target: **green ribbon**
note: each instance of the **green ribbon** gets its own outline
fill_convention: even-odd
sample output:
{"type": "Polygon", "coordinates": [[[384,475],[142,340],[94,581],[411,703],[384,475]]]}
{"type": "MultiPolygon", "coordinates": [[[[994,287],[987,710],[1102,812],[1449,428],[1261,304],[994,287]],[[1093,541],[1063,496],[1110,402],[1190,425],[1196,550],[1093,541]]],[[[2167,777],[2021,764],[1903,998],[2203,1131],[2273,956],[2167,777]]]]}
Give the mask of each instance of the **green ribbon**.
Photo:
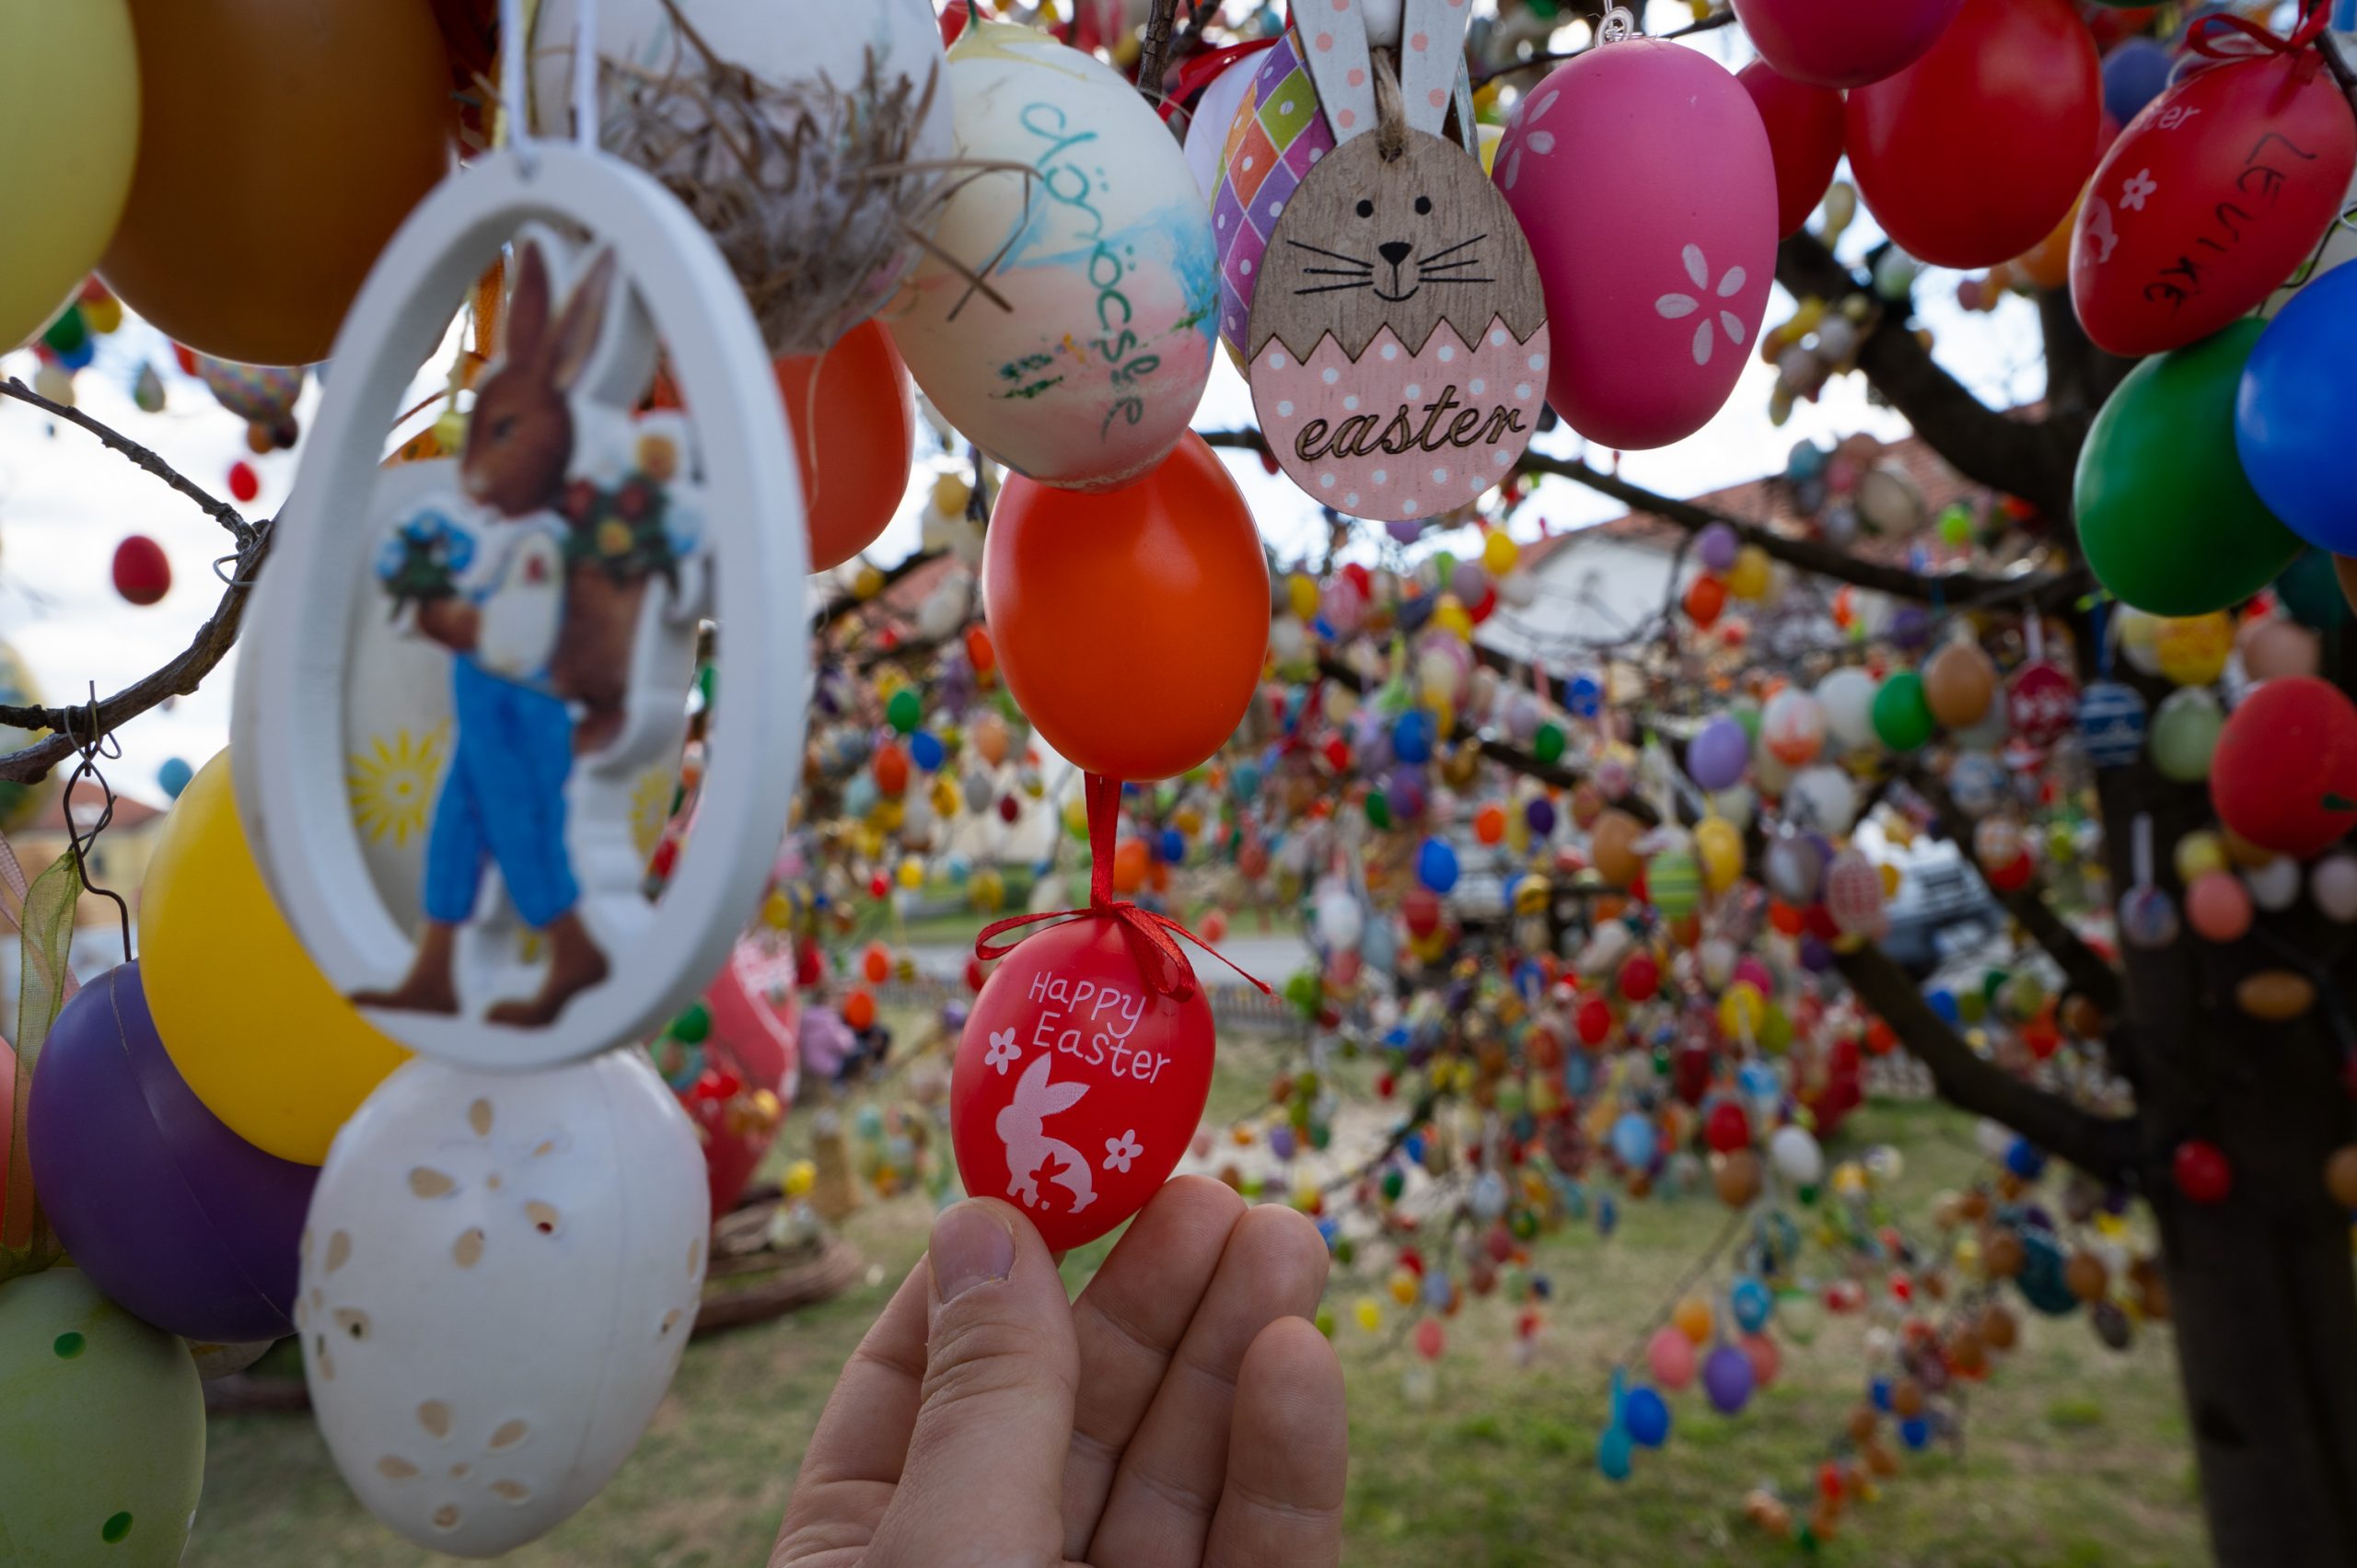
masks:
{"type": "Polygon", "coordinates": [[[82,887],[74,856],[61,855],[27,889],[19,917],[21,957],[6,1213],[0,1214],[0,1283],[50,1268],[64,1251],[41,1214],[33,1188],[28,1125],[33,1074],[43,1044],[72,987],[69,960],[76,904],[82,887]]]}

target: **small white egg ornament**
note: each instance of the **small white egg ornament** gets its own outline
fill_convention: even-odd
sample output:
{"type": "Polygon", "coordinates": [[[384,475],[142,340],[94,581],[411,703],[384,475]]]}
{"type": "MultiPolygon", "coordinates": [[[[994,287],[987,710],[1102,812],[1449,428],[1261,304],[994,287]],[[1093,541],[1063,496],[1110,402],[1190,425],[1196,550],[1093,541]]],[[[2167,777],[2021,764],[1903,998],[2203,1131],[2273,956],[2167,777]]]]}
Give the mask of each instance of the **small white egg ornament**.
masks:
{"type": "Polygon", "coordinates": [[[591,1499],[631,1453],[670,1382],[700,1304],[710,1217],[706,1175],[691,1123],[643,1055],[627,1050],[521,1075],[478,1073],[419,1058],[389,1076],[339,1133],[322,1167],[303,1243],[297,1318],[313,1409],[343,1475],[374,1513],[410,1539],[453,1557],[492,1558],[544,1534],[591,1499]]]}
{"type": "Polygon", "coordinates": [[[1162,461],[1186,429],[1210,377],[1218,299],[1218,269],[1210,215],[1180,145],[1137,91],[1103,63],[1029,28],[988,22],[970,27],[950,52],[958,157],[996,169],[963,173],[935,227],[935,244],[884,319],[916,382],[953,425],[996,459],[1041,483],[1086,491],[1119,487],[1162,461]]]}

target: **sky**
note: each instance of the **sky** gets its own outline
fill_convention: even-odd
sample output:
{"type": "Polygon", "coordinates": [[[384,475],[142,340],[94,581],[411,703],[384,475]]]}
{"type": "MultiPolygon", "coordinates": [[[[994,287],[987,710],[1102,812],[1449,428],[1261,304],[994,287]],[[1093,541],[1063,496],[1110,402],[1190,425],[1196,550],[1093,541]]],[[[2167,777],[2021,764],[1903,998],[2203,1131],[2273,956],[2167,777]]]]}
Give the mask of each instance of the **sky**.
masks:
{"type": "MultiPolygon", "coordinates": [[[[109,695],[176,655],[218,602],[212,562],[229,549],[228,536],[192,504],[80,432],[14,400],[0,399],[0,639],[19,653],[50,703],[109,695]],[[110,567],[115,546],[130,533],[145,533],[162,544],[174,568],[172,591],[152,608],[131,607],[112,590],[110,567]]],[[[96,362],[75,378],[79,408],[155,450],[196,482],[226,497],[231,465],[250,461],[263,486],[249,516],[269,516],[285,500],[304,449],[256,459],[246,450],[244,423],[218,406],[200,381],[180,373],[162,334],[134,319],[99,342],[96,362]],[[151,416],[134,407],[130,390],[143,363],[154,366],[168,389],[166,410],[151,416]]],[[[1630,481],[1672,495],[1690,496],[1779,470],[1795,440],[1827,441],[1861,429],[1894,440],[1908,429],[1894,412],[1870,406],[1862,377],[1840,377],[1778,429],[1766,412],[1775,372],[1753,354],[1727,405],[1700,433],[1664,449],[1625,455],[1620,470],[1630,481]]],[[[1960,274],[1932,272],[1917,285],[1918,314],[1935,334],[1937,357],[1984,400],[2002,407],[2037,398],[2044,389],[2035,307],[2014,296],[1990,316],[1964,312],[1954,300],[1960,274]]],[[[200,765],[226,742],[234,652],[196,693],[136,719],[118,732],[123,757],[104,768],[117,792],[160,805],[157,770],[170,758],[200,765]]],[[[1323,548],[1322,515],[1286,478],[1268,475],[1250,454],[1226,454],[1263,534],[1283,560],[1323,548]]],[[[1619,505],[1567,481],[1549,481],[1518,511],[1512,526],[1518,538],[1591,524],[1620,514],[1619,505]]],[[[1200,429],[1236,428],[1250,423],[1249,390],[1222,354],[1195,423],[1200,429]]],[[[916,549],[921,496],[946,459],[912,474],[910,503],[869,553],[885,565],[916,549]]],[[[1752,56],[1737,28],[1696,37],[1691,44],[1736,70],[1752,56]]],[[[1856,256],[1880,238],[1863,208],[1840,249],[1856,256]]],[[[0,355],[0,375],[31,381],[36,361],[25,353],[0,355]]],[[[1654,31],[1678,25],[1686,7],[1656,2],[1647,21],[1654,31]]],[[[1582,443],[1564,426],[1539,446],[1560,456],[1579,454],[1582,443]]],[[[1779,288],[1767,312],[1770,328],[1790,316],[1794,302],[1779,288]]],[[[314,381],[298,411],[308,419],[320,393],[314,381]]],[[[1442,548],[1449,537],[1434,533],[1420,548],[1442,548]]]]}

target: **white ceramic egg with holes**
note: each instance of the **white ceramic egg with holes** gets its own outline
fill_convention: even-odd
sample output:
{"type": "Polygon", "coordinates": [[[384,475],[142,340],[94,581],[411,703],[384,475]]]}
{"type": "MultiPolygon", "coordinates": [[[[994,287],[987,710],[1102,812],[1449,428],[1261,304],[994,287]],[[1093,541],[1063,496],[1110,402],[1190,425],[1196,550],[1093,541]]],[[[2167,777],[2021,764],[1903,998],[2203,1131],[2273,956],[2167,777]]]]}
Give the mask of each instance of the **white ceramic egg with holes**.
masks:
{"type": "Polygon", "coordinates": [[[525,1074],[487,1074],[418,1058],[389,1077],[338,1134],[320,1173],[303,1241],[297,1318],[313,1410],[342,1472],[378,1517],[412,1540],[451,1556],[493,1557],[543,1534],[587,1503],[631,1453],[670,1382],[700,1304],[710,1215],[705,1171],[691,1124],[642,1054],[627,1050],[525,1074]]]}

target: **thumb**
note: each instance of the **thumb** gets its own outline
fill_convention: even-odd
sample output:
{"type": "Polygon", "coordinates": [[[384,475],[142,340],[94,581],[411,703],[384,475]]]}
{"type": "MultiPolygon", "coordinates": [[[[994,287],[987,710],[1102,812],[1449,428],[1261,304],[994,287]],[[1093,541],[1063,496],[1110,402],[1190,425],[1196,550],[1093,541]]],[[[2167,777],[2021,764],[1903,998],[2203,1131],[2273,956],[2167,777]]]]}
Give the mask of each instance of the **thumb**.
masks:
{"type": "Polygon", "coordinates": [[[1062,1477],[1071,1436],[1078,1359],[1068,1299],[1053,1261],[1035,1227],[1010,1205],[971,1199],[944,1211],[935,1222],[928,1256],[930,1288],[927,1362],[921,1401],[900,1483],[865,1562],[900,1566],[1056,1562],[1062,1556],[1062,1477]]]}

